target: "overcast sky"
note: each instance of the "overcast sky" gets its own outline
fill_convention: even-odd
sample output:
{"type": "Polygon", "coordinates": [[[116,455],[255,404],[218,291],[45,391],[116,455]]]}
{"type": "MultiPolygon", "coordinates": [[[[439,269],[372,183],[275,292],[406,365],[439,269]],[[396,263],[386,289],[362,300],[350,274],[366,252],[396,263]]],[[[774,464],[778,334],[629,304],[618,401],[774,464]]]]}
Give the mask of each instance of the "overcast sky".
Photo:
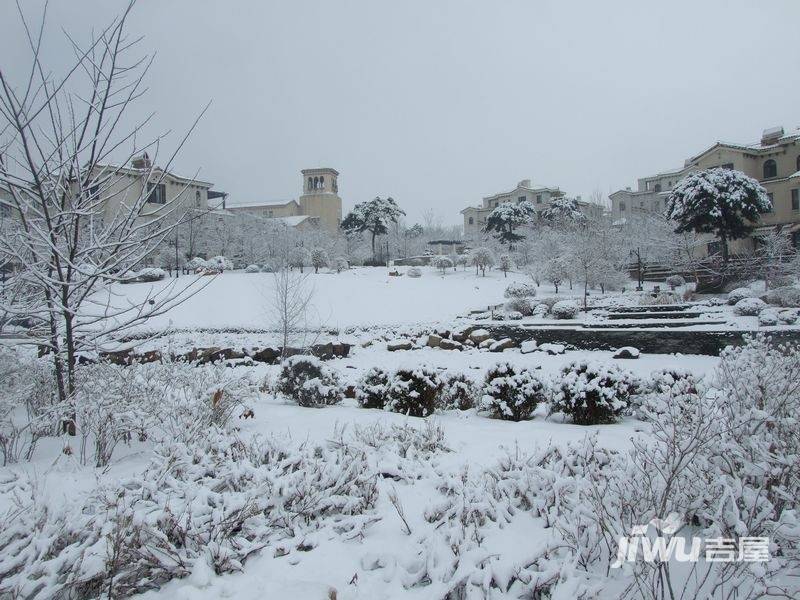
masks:
{"type": "MultiPolygon", "coordinates": [[[[800,123],[800,0],[542,1],[261,1],[139,0],[130,23],[130,34],[145,36],[141,50],[157,54],[147,81],[151,90],[132,117],[155,111],[158,130],[184,131],[209,99],[213,103],[176,163],[179,172],[194,173],[230,194],[229,203],[277,200],[299,196],[301,168],[329,166],[341,171],[339,186],[345,209],[377,195],[395,197],[413,222],[432,207],[446,223],[462,223],[459,210],[526,178],[586,198],[597,188],[604,193],[635,184],[635,178],[682,165],[684,159],[717,141],[756,142],[763,128],[779,125],[794,131],[800,123]]],[[[54,70],[64,67],[68,46],[61,28],[82,39],[104,24],[125,4],[116,1],[51,0],[45,51],[54,70]]],[[[4,72],[17,76],[27,56],[13,1],[0,0],[0,60],[4,72]]],[[[38,1],[22,1],[26,14],[37,15],[38,1]]]]}

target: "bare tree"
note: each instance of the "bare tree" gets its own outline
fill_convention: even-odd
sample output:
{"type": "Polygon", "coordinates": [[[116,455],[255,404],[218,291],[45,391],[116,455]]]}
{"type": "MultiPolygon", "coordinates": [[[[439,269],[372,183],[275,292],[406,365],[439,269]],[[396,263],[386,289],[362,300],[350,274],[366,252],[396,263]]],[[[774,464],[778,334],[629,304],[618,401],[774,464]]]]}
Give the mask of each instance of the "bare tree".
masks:
{"type": "Polygon", "coordinates": [[[313,290],[308,284],[306,275],[291,270],[284,266],[275,271],[273,278],[273,286],[271,302],[271,317],[281,337],[281,356],[286,358],[288,350],[300,337],[306,329],[308,314],[313,296],[313,290]]]}
{"type": "Polygon", "coordinates": [[[55,77],[45,65],[41,50],[46,20],[44,14],[37,32],[32,30],[20,7],[19,17],[31,51],[31,66],[18,86],[0,69],[0,184],[9,190],[16,220],[13,230],[0,241],[1,261],[20,265],[20,269],[4,286],[27,289],[27,294],[3,293],[3,311],[36,321],[28,334],[46,351],[52,353],[59,401],[67,401],[75,390],[75,368],[80,352],[96,350],[110,336],[172,308],[201,287],[194,282],[179,290],[173,283],[148,294],[143,300],[119,302],[111,287],[145,262],[183,218],[183,193],[168,199],[161,186],[174,158],[189,136],[184,136],[160,170],[145,155],[135,170],[112,165],[112,157],[121,157],[123,166],[148,151],[156,158],[162,137],[142,146],[135,141],[150,118],[122,132],[127,111],[144,94],[143,80],[152,59],[130,57],[140,39],[128,39],[124,29],[133,5],[132,1],[120,16],[103,29],[84,47],[67,35],[76,57],[63,75],[55,77]],[[26,302],[7,302],[9,298],[26,297],[26,302]]]}

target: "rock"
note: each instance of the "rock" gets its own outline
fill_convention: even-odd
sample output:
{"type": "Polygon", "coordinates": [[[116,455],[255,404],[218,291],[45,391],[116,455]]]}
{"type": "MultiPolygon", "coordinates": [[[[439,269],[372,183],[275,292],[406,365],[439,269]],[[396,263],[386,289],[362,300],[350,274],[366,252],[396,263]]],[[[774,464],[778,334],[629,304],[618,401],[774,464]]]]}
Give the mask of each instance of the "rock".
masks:
{"type": "Polygon", "coordinates": [[[429,347],[435,348],[440,347],[443,338],[438,335],[434,334],[429,334],[426,345],[429,347]]]}
{"type": "Polygon", "coordinates": [[[497,341],[492,338],[488,338],[478,343],[478,348],[481,349],[488,349],[497,341]]]}
{"type": "Polygon", "coordinates": [[[449,338],[451,333],[450,330],[443,328],[438,328],[438,327],[434,329],[434,333],[440,337],[441,338],[449,338]]]}
{"type": "Polygon", "coordinates": [[[275,364],[280,360],[281,353],[278,349],[266,347],[251,353],[251,357],[254,361],[269,364],[275,364]]]}
{"type": "Polygon", "coordinates": [[[391,351],[410,350],[413,348],[413,341],[406,339],[395,339],[387,342],[387,350],[391,351]]]}
{"type": "Polygon", "coordinates": [[[561,344],[548,343],[544,343],[539,346],[537,350],[545,352],[551,355],[559,355],[565,353],[565,346],[561,344]]]}
{"type": "Polygon", "coordinates": [[[468,329],[464,329],[458,330],[452,332],[451,336],[452,340],[463,343],[468,339],[468,329]]]}
{"type": "Polygon", "coordinates": [[[132,349],[127,349],[118,351],[102,352],[98,355],[100,359],[116,365],[130,365],[133,358],[133,353],[132,349]]]}
{"type": "Polygon", "coordinates": [[[485,329],[477,329],[472,332],[469,336],[469,338],[473,343],[478,344],[490,338],[491,336],[490,332],[485,329]]]}
{"type": "Polygon", "coordinates": [[[521,343],[520,349],[522,354],[526,354],[531,353],[537,350],[537,342],[534,340],[528,340],[521,343]]]}
{"type": "Polygon", "coordinates": [[[438,347],[443,350],[462,350],[464,346],[459,342],[455,340],[447,339],[442,339],[438,347]]]}
{"type": "Polygon", "coordinates": [[[637,348],[628,346],[629,347],[621,347],[613,354],[613,358],[620,359],[638,359],[640,355],[640,352],[637,348]]]}
{"type": "Polygon", "coordinates": [[[135,355],[134,358],[135,361],[141,363],[159,362],[162,358],[161,352],[157,350],[151,350],[139,355],[135,355]]]}
{"type": "Polygon", "coordinates": [[[502,352],[507,349],[514,348],[516,343],[511,339],[507,337],[492,344],[488,349],[492,352],[502,352]]]}

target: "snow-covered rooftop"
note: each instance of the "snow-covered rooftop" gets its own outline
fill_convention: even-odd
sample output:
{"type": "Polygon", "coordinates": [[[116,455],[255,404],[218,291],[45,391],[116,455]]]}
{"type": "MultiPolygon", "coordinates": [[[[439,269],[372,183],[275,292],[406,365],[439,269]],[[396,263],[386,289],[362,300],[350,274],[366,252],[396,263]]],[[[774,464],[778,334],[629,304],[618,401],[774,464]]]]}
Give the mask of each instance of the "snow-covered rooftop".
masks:
{"type": "Polygon", "coordinates": [[[290,199],[291,200],[286,200],[274,202],[260,202],[258,201],[254,202],[230,204],[227,205],[227,209],[254,208],[283,207],[291,203],[296,203],[296,200],[290,199]]]}

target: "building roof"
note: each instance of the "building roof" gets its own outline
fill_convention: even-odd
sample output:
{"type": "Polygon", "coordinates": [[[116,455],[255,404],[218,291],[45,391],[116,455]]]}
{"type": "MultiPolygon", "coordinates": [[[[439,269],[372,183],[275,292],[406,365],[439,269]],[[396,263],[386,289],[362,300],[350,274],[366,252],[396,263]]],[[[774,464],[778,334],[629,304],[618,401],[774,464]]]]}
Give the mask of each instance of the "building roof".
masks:
{"type": "Polygon", "coordinates": [[[717,142],[705,150],[687,160],[686,165],[692,164],[710,152],[718,148],[728,148],[741,151],[758,153],[771,151],[796,140],[800,139],[800,132],[794,132],[782,136],[776,139],[774,143],[765,145],[760,142],[743,144],[724,142],[717,142]]]}
{"type": "Polygon", "coordinates": [[[559,187],[537,186],[532,184],[528,186],[519,184],[514,188],[505,192],[498,193],[483,197],[484,200],[490,200],[498,197],[512,194],[521,189],[526,191],[535,192],[548,192],[561,194],[561,191],[559,187]]]}
{"type": "Polygon", "coordinates": [[[149,172],[155,174],[163,174],[183,183],[198,185],[204,187],[211,188],[214,184],[210,182],[204,181],[190,177],[181,176],[171,171],[167,171],[160,167],[154,166],[150,168],[145,168],[141,169],[127,166],[121,166],[109,164],[97,164],[95,168],[107,170],[109,174],[118,173],[133,175],[143,175],[149,172]]]}
{"type": "Polygon", "coordinates": [[[335,169],[326,167],[319,167],[317,168],[302,169],[301,172],[304,175],[308,174],[323,173],[333,173],[338,176],[339,172],[335,169]]]}
{"type": "Polygon", "coordinates": [[[236,210],[234,209],[257,208],[284,207],[292,203],[298,204],[296,200],[292,199],[291,200],[275,202],[254,202],[246,203],[228,204],[226,209],[236,210]]]}

